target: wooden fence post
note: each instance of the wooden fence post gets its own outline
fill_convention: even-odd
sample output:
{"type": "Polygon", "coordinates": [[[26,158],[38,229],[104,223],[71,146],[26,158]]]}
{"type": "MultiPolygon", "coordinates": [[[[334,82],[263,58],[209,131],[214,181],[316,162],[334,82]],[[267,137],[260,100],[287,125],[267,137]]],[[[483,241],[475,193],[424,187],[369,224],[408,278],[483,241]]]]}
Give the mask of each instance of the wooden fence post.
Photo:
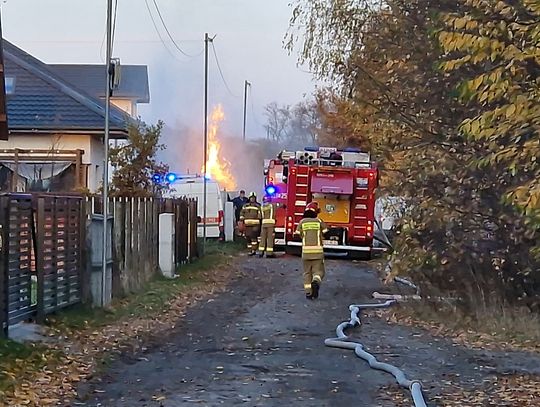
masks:
{"type": "Polygon", "coordinates": [[[37,275],[37,322],[43,322],[45,317],[44,302],[45,279],[44,270],[44,262],[43,243],[45,239],[45,198],[39,197],[37,200],[37,217],[35,222],[36,224],[36,244],[35,259],[37,275]]]}
{"type": "Polygon", "coordinates": [[[87,226],[88,212],[90,205],[88,197],[80,200],[79,205],[79,235],[80,255],[78,267],[79,267],[80,289],[80,298],[83,303],[87,303],[91,301],[90,280],[90,269],[88,268],[87,235],[87,226]]]}
{"type": "Polygon", "coordinates": [[[9,240],[9,198],[5,196],[0,198],[0,282],[0,320],[3,336],[8,337],[9,321],[9,240]]]}

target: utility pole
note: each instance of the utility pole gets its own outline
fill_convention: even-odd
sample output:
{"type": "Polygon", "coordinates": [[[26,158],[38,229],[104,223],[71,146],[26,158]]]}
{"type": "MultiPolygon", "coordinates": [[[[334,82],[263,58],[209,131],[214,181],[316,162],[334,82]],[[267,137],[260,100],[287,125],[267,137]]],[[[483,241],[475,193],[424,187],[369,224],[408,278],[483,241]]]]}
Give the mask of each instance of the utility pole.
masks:
{"type": "Polygon", "coordinates": [[[243,140],[245,143],[246,137],[246,127],[247,107],[248,89],[251,85],[251,83],[246,80],[245,79],[244,94],[244,98],[243,117],[243,140]]]}
{"type": "Polygon", "coordinates": [[[207,160],[208,138],[208,64],[209,66],[208,57],[208,53],[209,43],[213,40],[209,38],[208,32],[205,35],[205,63],[204,71],[205,69],[204,90],[204,142],[203,165],[203,254],[205,249],[207,232],[206,228],[207,208],[207,160]]]}
{"type": "Polygon", "coordinates": [[[107,27],[106,40],[106,83],[105,106],[105,120],[104,143],[104,154],[103,179],[103,225],[102,276],[102,298],[101,305],[105,307],[106,295],[108,239],[107,227],[108,205],[108,189],[109,185],[108,181],[109,171],[108,173],[109,157],[109,132],[110,110],[111,73],[112,43],[112,0],[107,0],[107,12],[106,23],[107,27]]]}

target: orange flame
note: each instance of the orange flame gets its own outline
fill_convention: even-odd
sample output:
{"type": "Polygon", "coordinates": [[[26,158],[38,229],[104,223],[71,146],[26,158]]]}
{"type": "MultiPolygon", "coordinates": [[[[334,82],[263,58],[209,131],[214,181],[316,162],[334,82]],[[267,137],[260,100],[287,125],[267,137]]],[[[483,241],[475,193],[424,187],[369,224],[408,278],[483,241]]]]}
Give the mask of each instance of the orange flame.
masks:
{"type": "MultiPolygon", "coordinates": [[[[206,167],[206,176],[217,181],[219,185],[227,190],[231,191],[236,189],[236,181],[232,174],[230,169],[231,165],[230,162],[223,157],[220,157],[221,153],[221,145],[218,139],[218,135],[220,124],[225,120],[225,115],[221,105],[217,105],[213,110],[209,119],[208,144],[208,153],[206,167]]],[[[204,166],[202,171],[204,174],[204,166]]]]}

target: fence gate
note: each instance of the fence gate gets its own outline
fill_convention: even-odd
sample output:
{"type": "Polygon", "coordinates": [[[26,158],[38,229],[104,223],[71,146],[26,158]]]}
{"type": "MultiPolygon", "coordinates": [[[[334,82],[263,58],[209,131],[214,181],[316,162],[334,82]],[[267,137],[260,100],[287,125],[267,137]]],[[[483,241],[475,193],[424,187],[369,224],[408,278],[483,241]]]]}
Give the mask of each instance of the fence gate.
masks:
{"type": "Polygon", "coordinates": [[[38,287],[37,291],[38,319],[43,319],[45,315],[81,301],[81,285],[83,265],[82,260],[82,249],[85,244],[84,234],[85,222],[85,215],[82,210],[82,197],[40,196],[37,200],[37,228],[36,263],[38,287]]]}
{"type": "Polygon", "coordinates": [[[1,236],[0,268],[1,321],[3,330],[6,335],[9,326],[29,318],[34,315],[36,308],[35,273],[33,278],[35,264],[33,260],[34,251],[33,240],[34,221],[31,195],[21,194],[0,195],[0,218],[1,236]]]}

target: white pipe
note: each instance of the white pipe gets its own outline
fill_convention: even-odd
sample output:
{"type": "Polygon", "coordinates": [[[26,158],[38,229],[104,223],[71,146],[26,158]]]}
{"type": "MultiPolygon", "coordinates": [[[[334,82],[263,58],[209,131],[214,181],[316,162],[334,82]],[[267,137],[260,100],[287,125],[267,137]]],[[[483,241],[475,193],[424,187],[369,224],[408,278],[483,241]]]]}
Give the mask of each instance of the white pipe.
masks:
{"type": "Polygon", "coordinates": [[[360,309],[365,309],[386,308],[396,303],[396,299],[388,299],[385,303],[375,304],[362,304],[349,306],[350,314],[350,321],[343,322],[337,326],[336,331],[337,338],[329,338],[324,341],[325,345],[330,347],[353,350],[357,356],[368,362],[372,368],[384,371],[393,375],[400,386],[407,388],[411,393],[415,407],[427,407],[422,392],[422,387],[420,382],[415,380],[409,380],[401,370],[390,364],[378,361],[373,355],[365,351],[362,344],[351,340],[345,333],[346,329],[361,325],[361,321],[359,315],[360,309]]]}

